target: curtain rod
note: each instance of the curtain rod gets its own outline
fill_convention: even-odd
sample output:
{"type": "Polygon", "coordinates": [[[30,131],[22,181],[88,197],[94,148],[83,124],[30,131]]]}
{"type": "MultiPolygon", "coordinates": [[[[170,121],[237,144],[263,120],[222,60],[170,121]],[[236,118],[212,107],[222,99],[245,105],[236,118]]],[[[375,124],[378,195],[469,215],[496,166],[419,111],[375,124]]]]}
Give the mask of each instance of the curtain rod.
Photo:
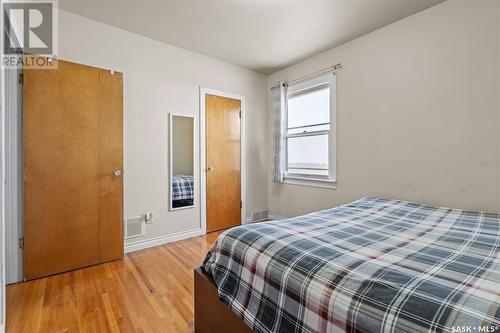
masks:
{"type": "MultiPolygon", "coordinates": [[[[300,81],[317,76],[318,75],[331,71],[342,68],[343,67],[341,63],[339,63],[337,64],[324,69],[305,76],[295,79],[285,82],[286,85],[292,84],[296,82],[300,81]]],[[[277,88],[276,87],[272,87],[269,89],[273,90],[277,88]]]]}

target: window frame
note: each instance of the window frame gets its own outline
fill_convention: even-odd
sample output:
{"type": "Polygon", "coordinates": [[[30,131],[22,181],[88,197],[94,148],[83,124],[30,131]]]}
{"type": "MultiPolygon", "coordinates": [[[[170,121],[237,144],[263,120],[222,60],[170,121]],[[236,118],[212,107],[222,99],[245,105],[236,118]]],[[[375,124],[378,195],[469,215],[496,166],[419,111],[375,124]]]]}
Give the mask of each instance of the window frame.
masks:
{"type": "MultiPolygon", "coordinates": [[[[284,182],[289,184],[330,188],[336,188],[336,78],[335,73],[330,73],[299,82],[288,86],[286,98],[287,104],[285,115],[287,127],[285,136],[286,138],[285,143],[286,169],[284,177],[284,182]],[[288,101],[289,97],[297,96],[311,92],[320,90],[326,87],[329,87],[330,97],[330,126],[328,130],[314,130],[310,132],[304,133],[288,134],[288,101]],[[311,175],[292,172],[288,172],[288,141],[290,138],[324,135],[328,135],[328,175],[311,175]]],[[[316,124],[308,127],[322,125],[316,124]]]]}

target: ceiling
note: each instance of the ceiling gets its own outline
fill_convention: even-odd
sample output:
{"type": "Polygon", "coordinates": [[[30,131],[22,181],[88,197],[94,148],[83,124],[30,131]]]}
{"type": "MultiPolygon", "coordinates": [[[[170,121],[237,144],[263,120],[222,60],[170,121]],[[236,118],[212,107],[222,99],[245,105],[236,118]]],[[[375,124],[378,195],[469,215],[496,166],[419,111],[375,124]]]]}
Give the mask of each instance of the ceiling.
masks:
{"type": "Polygon", "coordinates": [[[243,1],[239,0],[207,0],[203,1],[187,0],[126,1],[114,0],[59,0],[59,7],[64,10],[108,24],[163,42],[254,70],[266,74],[273,72],[318,53],[346,42],[439,3],[444,0],[266,0],[243,1]]]}

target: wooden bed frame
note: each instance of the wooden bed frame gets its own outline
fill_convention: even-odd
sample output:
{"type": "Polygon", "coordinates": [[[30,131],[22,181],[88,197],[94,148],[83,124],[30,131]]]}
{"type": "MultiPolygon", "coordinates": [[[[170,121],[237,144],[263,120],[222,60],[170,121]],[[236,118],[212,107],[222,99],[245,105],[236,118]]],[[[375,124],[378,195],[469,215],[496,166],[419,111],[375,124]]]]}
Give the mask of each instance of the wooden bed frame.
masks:
{"type": "Polygon", "coordinates": [[[252,330],[234,313],[223,302],[218,299],[217,288],[212,278],[200,268],[194,269],[194,289],[195,333],[252,333],[252,330]]]}

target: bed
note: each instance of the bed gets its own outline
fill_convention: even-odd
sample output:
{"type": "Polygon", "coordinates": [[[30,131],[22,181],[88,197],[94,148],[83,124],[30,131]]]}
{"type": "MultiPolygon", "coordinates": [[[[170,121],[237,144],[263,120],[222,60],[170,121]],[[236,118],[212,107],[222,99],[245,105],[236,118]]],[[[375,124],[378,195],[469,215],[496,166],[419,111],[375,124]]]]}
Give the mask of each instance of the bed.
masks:
{"type": "Polygon", "coordinates": [[[500,332],[500,215],[429,206],[403,201],[367,197],[339,207],[285,220],[246,225],[230,229],[221,234],[208,253],[201,267],[195,271],[195,332],[450,332],[500,332]]]}
{"type": "Polygon", "coordinates": [[[187,206],[192,206],[194,198],[194,177],[189,175],[174,175],[172,178],[172,208],[177,208],[187,206]]]}

